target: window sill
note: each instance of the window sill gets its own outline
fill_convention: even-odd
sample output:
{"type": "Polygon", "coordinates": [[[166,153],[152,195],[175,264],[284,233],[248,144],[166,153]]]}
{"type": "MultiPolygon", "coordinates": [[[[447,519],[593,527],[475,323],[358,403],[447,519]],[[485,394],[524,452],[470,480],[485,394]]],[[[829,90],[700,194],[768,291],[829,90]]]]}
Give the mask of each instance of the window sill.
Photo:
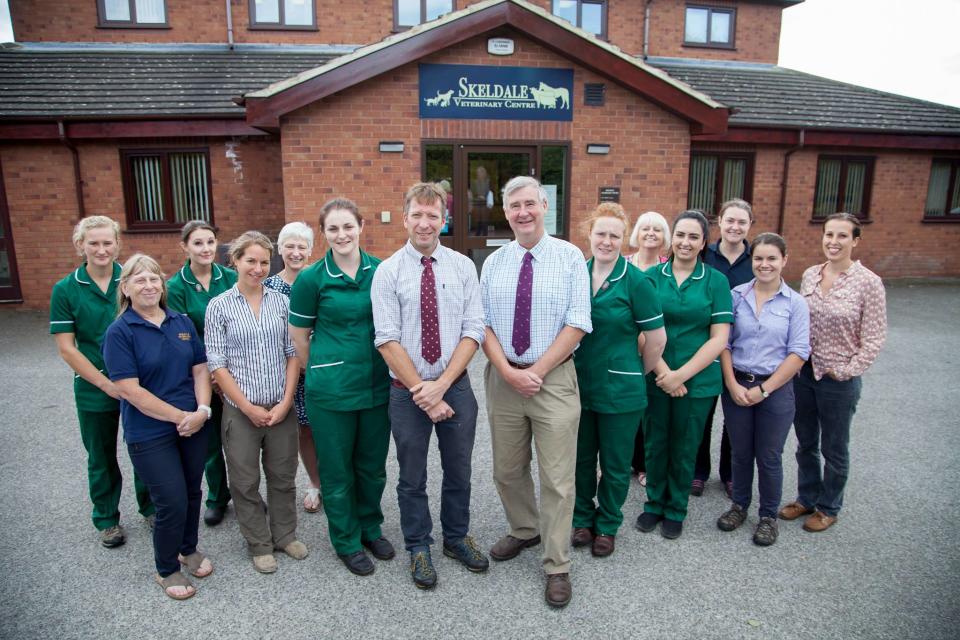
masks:
{"type": "MultiPolygon", "coordinates": [[[[824,223],[827,216],[818,218],[816,217],[810,219],[809,223],[812,225],[821,225],[824,223]]],[[[867,225],[871,224],[875,221],[868,217],[857,217],[862,225],[867,225]]]]}
{"type": "Polygon", "coordinates": [[[300,25],[296,26],[280,25],[252,25],[252,24],[247,27],[248,31],[291,31],[314,32],[320,31],[316,25],[300,25]]]}
{"type": "Polygon", "coordinates": [[[170,30],[171,26],[167,23],[160,24],[158,23],[141,24],[135,23],[119,23],[115,24],[105,23],[99,23],[96,28],[101,29],[117,29],[140,30],[170,30]]]}
{"type": "Polygon", "coordinates": [[[960,216],[953,214],[936,217],[926,217],[922,218],[921,222],[924,223],[943,224],[960,223],[960,216]]]}
{"type": "Polygon", "coordinates": [[[158,233],[164,234],[173,233],[179,234],[183,226],[182,223],[178,225],[167,225],[148,227],[134,227],[121,230],[121,234],[126,235],[159,234],[158,233]]]}
{"type": "Polygon", "coordinates": [[[720,44],[698,43],[694,43],[684,42],[682,45],[683,48],[708,49],[722,50],[727,51],[737,51],[735,45],[731,44],[720,44]]]}

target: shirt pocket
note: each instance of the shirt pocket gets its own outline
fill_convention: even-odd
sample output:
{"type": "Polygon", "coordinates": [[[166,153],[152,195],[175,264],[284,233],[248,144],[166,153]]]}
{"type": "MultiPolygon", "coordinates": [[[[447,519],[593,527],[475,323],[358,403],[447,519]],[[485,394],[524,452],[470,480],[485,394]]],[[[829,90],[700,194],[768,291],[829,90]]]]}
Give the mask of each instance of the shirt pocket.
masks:
{"type": "Polygon", "coordinates": [[[789,309],[778,307],[766,309],[762,319],[762,331],[768,335],[782,337],[785,342],[789,332],[790,316],[791,315],[789,309]]]}
{"type": "Polygon", "coordinates": [[[305,388],[308,393],[333,394],[338,390],[342,391],[346,383],[345,375],[349,365],[344,359],[330,358],[311,358],[311,363],[306,372],[305,388]]]}
{"type": "Polygon", "coordinates": [[[642,360],[639,356],[635,357],[618,356],[609,358],[607,365],[607,379],[609,395],[613,398],[632,397],[644,391],[645,379],[642,360]]]}

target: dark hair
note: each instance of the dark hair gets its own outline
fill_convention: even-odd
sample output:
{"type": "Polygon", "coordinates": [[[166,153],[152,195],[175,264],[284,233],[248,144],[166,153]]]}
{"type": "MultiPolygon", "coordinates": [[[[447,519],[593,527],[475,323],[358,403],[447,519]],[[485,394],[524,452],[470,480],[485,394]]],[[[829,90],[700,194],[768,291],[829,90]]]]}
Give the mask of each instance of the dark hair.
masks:
{"type": "Polygon", "coordinates": [[[700,252],[700,258],[702,259],[706,253],[707,244],[709,240],[709,224],[705,215],[700,210],[686,210],[678,214],[674,220],[671,232],[674,233],[679,222],[686,219],[690,219],[696,221],[701,227],[703,235],[703,246],[700,252]]]}
{"type": "Polygon", "coordinates": [[[825,229],[826,223],[833,220],[839,220],[849,222],[853,228],[852,236],[856,239],[861,237],[862,229],[862,225],[860,220],[856,215],[845,212],[841,212],[828,215],[823,222],[822,228],[825,229]]]}
{"type": "Polygon", "coordinates": [[[722,218],[725,211],[729,208],[740,208],[747,212],[751,225],[754,221],[754,216],[751,204],[742,199],[735,198],[728,200],[721,204],[717,218],[718,222],[722,218]]]}
{"type": "Polygon", "coordinates": [[[347,198],[341,197],[337,197],[328,201],[322,206],[319,217],[319,228],[322,234],[325,226],[325,219],[330,212],[336,210],[345,210],[351,213],[356,219],[359,225],[363,225],[363,220],[359,212],[357,204],[353,201],[347,198]]]}
{"type": "Polygon", "coordinates": [[[192,233],[198,230],[209,230],[216,237],[217,233],[215,228],[208,222],[201,220],[191,220],[184,224],[181,230],[181,241],[185,244],[187,243],[192,233]]]}
{"type": "Polygon", "coordinates": [[[755,237],[751,243],[749,248],[749,252],[752,257],[755,248],[760,245],[772,245],[778,248],[783,258],[787,255],[787,246],[784,238],[777,234],[772,232],[764,232],[755,237]]]}

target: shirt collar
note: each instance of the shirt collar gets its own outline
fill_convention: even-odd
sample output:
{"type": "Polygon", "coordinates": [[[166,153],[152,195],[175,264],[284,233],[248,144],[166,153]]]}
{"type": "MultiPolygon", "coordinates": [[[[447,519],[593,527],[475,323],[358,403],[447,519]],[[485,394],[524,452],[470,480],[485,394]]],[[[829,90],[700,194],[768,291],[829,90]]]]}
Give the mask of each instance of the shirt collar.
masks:
{"type": "MultiPolygon", "coordinates": [[[[618,281],[625,276],[628,266],[628,262],[626,258],[621,255],[617,258],[617,261],[607,278],[606,281],[612,283],[618,281]]],[[[595,263],[595,258],[591,257],[588,261],[588,268],[591,274],[595,263]]]]}
{"type": "MultiPolygon", "coordinates": [[[[688,279],[699,280],[705,276],[706,268],[699,256],[692,274],[688,279]]],[[[672,257],[661,266],[661,273],[672,278],[673,274],[672,271],[673,259],[672,257]]]]}
{"type": "MultiPolygon", "coordinates": [[[[92,280],[87,270],[87,263],[83,262],[74,272],[74,277],[77,282],[81,284],[88,285],[92,285],[92,280]]],[[[115,283],[119,282],[121,269],[120,265],[115,261],[113,264],[113,275],[112,282],[115,283]]]]}
{"type": "Polygon", "coordinates": [[[708,244],[708,250],[724,260],[731,268],[750,257],[750,246],[748,241],[745,238],[742,242],[744,246],[744,250],[733,263],[729,263],[726,257],[719,250],[720,241],[708,244]]]}
{"type": "MultiPolygon", "coordinates": [[[[190,285],[195,286],[198,284],[190,267],[191,263],[190,259],[187,259],[180,271],[181,279],[190,285]]],[[[211,282],[220,280],[223,276],[223,272],[221,268],[217,263],[212,263],[212,277],[211,282]]]]}
{"type": "MultiPolygon", "coordinates": [[[[157,327],[154,324],[147,321],[134,310],[131,306],[126,309],[121,317],[126,324],[131,325],[135,325],[137,324],[152,327],[157,327]]],[[[165,315],[164,322],[179,315],[168,308],[164,309],[165,315]]]]}
{"type": "MultiPolygon", "coordinates": [[[[344,277],[344,273],[335,262],[332,249],[328,249],[324,258],[324,266],[329,277],[334,278],[340,278],[344,277]]],[[[362,274],[371,268],[371,262],[369,254],[360,249],[360,266],[358,270],[356,280],[360,279],[362,274]]]]}
{"type": "MultiPolygon", "coordinates": [[[[424,254],[419,251],[413,246],[411,241],[408,240],[403,247],[404,251],[407,255],[418,263],[420,263],[421,258],[425,257],[424,254]]],[[[443,246],[439,241],[430,256],[425,256],[430,258],[435,262],[439,261],[443,252],[443,246]]]]}
{"type": "MultiPolygon", "coordinates": [[[[226,293],[236,298],[243,298],[243,294],[239,290],[238,284],[234,284],[226,293]]],[[[269,287],[265,286],[261,284],[261,288],[263,289],[263,294],[264,298],[266,298],[279,292],[277,292],[269,287]]]]}
{"type": "Polygon", "coordinates": [[[541,260],[546,249],[552,238],[546,231],[535,246],[528,250],[519,243],[519,241],[515,240],[514,241],[517,250],[521,256],[527,252],[531,253],[536,260],[541,260]]]}
{"type": "MultiPolygon", "coordinates": [[[[785,280],[781,277],[780,286],[774,297],[781,295],[789,299],[794,295],[793,291],[787,284],[785,280]]],[[[745,297],[748,293],[754,289],[757,281],[756,277],[755,277],[749,281],[749,282],[734,289],[735,290],[740,290],[739,293],[745,297]]]]}

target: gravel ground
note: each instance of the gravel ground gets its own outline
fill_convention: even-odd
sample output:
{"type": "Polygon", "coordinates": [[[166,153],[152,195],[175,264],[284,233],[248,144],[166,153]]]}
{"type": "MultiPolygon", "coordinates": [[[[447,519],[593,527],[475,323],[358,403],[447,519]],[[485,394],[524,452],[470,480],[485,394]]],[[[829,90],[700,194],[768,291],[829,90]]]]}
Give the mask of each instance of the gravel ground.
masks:
{"type": "MultiPolygon", "coordinates": [[[[44,315],[0,308],[0,405],[3,448],[0,457],[0,557],[7,574],[0,582],[0,638],[151,638],[196,636],[278,638],[582,638],[956,638],[960,612],[960,552],[955,533],[960,505],[952,484],[960,472],[960,422],[947,393],[960,377],[957,318],[960,313],[960,284],[898,283],[888,289],[890,336],[878,363],[868,372],[852,436],[852,470],[840,523],[824,534],[805,534],[798,523],[781,523],[780,541],[765,550],[750,544],[755,507],[745,528],[722,534],[713,523],[728,504],[715,476],[702,498],[692,498],[683,538],[675,542],[633,530],[632,523],[641,508],[641,488],[633,482],[615,555],[602,561],[574,550],[574,600],[565,610],[553,611],[543,603],[539,550],[527,551],[510,563],[494,563],[487,574],[473,575],[435,549],[439,588],[425,593],[411,585],[404,553],[389,562],[378,562],[374,576],[362,578],[346,573],[327,540],[325,515],[302,513],[298,533],[312,553],[301,563],[279,554],[279,572],[266,576],[254,573],[231,508],[221,526],[201,528],[201,546],[217,565],[214,575],[200,583],[198,596],[184,603],[168,600],[154,583],[149,530],[136,511],[130,483],[124,487],[121,507],[128,543],[114,551],[101,548],[90,522],[84,463],[67,368],[58,357],[44,315]]],[[[481,412],[474,457],[473,536],[486,548],[507,530],[492,480],[490,445],[485,413],[481,412]]],[[[396,496],[396,461],[391,449],[384,500],[386,536],[402,547],[396,496]]],[[[791,434],[785,450],[785,502],[795,496],[795,440],[791,434]]],[[[433,449],[429,488],[434,514],[438,514],[439,458],[433,449]]],[[[474,387],[482,406],[482,355],[470,366],[474,387]]],[[[122,447],[120,457],[125,479],[131,477],[129,459],[122,447]]],[[[719,444],[719,429],[714,429],[714,462],[719,444]]],[[[300,471],[300,498],[307,479],[300,471]]]]}

